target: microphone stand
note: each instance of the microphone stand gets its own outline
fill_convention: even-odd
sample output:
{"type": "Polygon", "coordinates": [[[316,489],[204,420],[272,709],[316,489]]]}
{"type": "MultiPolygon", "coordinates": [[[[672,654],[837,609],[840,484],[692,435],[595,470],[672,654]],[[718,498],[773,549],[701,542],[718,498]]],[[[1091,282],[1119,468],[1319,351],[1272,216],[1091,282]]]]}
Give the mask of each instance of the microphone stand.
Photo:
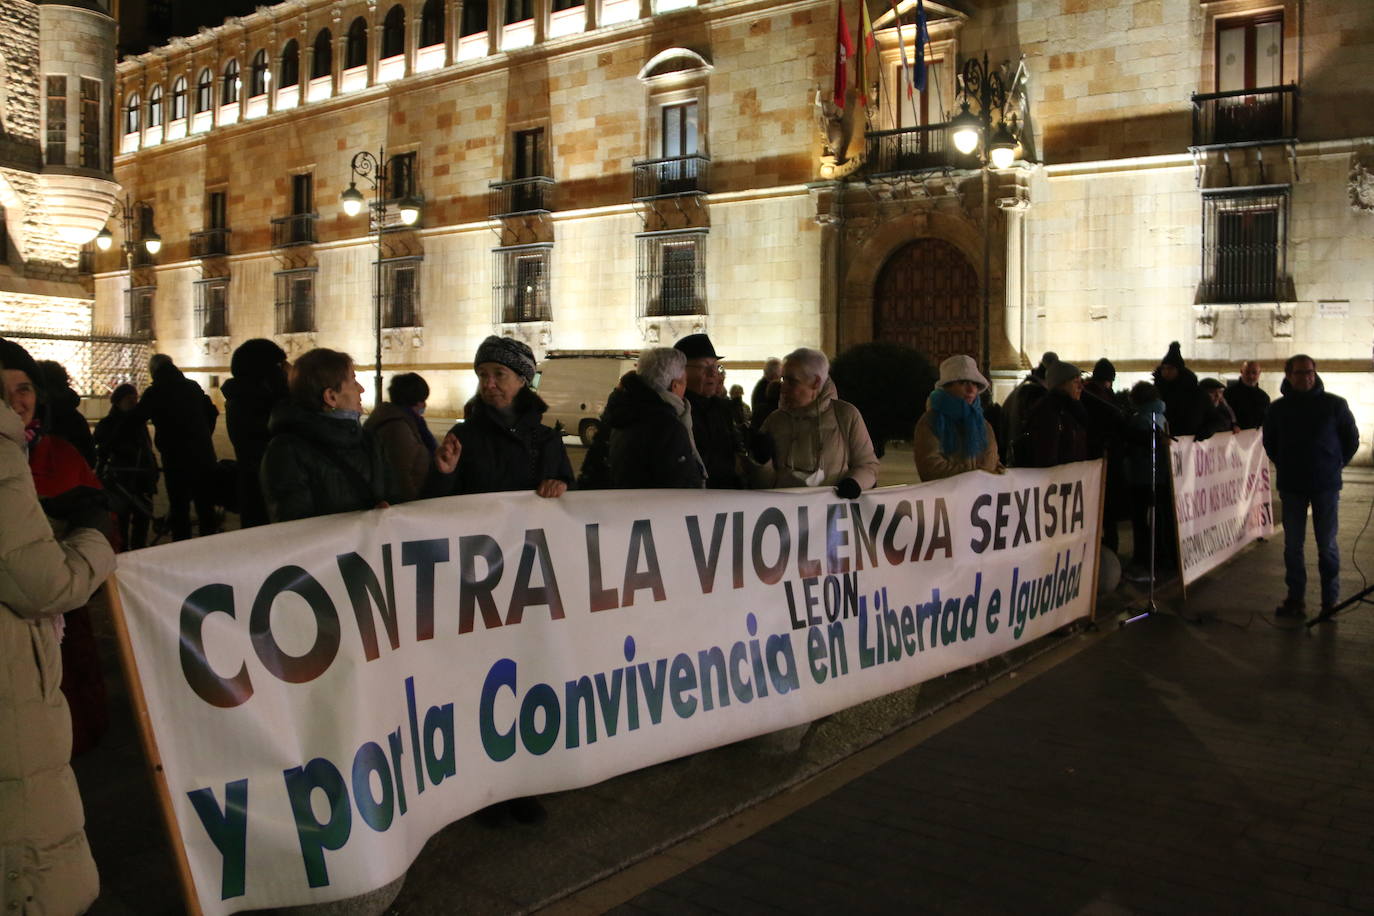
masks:
{"type": "MultiPolygon", "coordinates": [[[[1150,617],[1159,613],[1155,598],[1157,549],[1159,540],[1157,531],[1158,501],[1157,461],[1159,448],[1160,432],[1152,416],[1150,439],[1150,486],[1151,502],[1149,512],[1150,548],[1148,597],[1146,603],[1142,606],[1126,608],[1126,612],[1129,616],[1120,622],[1119,628],[1150,617]]],[[[1134,545],[1137,552],[1140,545],[1134,545]]]]}

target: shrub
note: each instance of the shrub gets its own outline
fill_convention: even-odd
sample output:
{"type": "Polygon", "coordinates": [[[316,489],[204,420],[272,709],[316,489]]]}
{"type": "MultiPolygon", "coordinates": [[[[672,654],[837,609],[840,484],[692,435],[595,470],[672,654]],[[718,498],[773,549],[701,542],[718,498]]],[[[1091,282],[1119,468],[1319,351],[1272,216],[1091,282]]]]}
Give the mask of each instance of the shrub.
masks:
{"type": "Polygon", "coordinates": [[[840,397],[856,406],[864,419],[878,456],[882,457],[887,441],[909,439],[938,378],[936,367],[922,354],[910,347],[884,342],[873,342],[856,345],[841,354],[832,362],[831,373],[840,397]]]}

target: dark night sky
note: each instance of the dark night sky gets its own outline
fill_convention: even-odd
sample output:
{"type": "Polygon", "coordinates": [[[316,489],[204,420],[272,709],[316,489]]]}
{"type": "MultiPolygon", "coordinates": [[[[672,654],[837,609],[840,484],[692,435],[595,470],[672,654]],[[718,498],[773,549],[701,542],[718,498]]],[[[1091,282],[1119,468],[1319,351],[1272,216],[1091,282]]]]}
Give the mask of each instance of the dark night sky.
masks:
{"type": "Polygon", "coordinates": [[[125,0],[120,5],[120,51],[124,54],[137,54],[164,43],[172,37],[194,35],[201,27],[218,25],[231,16],[249,14],[260,6],[274,5],[266,0],[163,0],[125,0]]]}

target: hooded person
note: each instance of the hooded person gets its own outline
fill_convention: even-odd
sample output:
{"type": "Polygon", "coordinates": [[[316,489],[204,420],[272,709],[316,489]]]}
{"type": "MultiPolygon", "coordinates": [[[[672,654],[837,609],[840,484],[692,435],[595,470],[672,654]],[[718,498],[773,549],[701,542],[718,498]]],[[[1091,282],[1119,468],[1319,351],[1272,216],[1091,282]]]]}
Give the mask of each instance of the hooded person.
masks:
{"type": "Polygon", "coordinates": [[[980,394],[988,388],[988,383],[971,356],[955,355],[941,362],[939,380],[927,403],[927,408],[918,420],[913,436],[913,452],[917,471],[922,481],[941,479],[974,470],[998,473],[1003,469],[998,456],[998,442],[992,425],[984,416],[980,394]]]}
{"type": "Polygon", "coordinates": [[[641,354],[636,371],[623,377],[615,394],[608,402],[602,419],[609,428],[609,454],[611,485],[617,488],[700,488],[704,486],[704,467],[693,440],[691,410],[683,398],[686,388],[684,354],[675,348],[653,348],[641,354]]]}
{"type": "Polygon", "coordinates": [[[226,429],[236,455],[236,478],[240,524],[244,528],[267,524],[269,520],[260,484],[261,462],[270,439],[269,424],[272,411],[288,398],[287,355],[274,341],[258,338],[249,340],[237,347],[231,357],[231,378],[221,387],[225,398],[226,429]]]}
{"type": "Polygon", "coordinates": [[[1204,408],[1204,395],[1200,392],[1196,375],[1186,366],[1179,342],[1170,342],[1169,349],[1152,375],[1159,397],[1164,402],[1172,436],[1196,435],[1201,425],[1204,408]]]}
{"type": "Polygon", "coordinates": [[[854,498],[876,485],[880,462],[876,456],[868,430],[856,406],[839,399],[833,380],[829,376],[829,360],[822,351],[801,347],[785,356],[779,407],[763,424],[761,432],[772,439],[772,459],[755,471],[755,483],[761,488],[833,486],[843,498],[854,498]]]}
{"type": "Polygon", "coordinates": [[[1026,420],[1022,443],[1018,443],[1018,465],[1026,467],[1046,467],[1086,460],[1089,454],[1088,431],[1090,420],[1081,402],[1083,389],[1081,370],[1069,363],[1058,361],[1048,368],[1046,375],[1047,393],[1035,406],[1026,420]]]}
{"type": "Polygon", "coordinates": [[[61,437],[72,444],[90,466],[94,467],[96,459],[94,439],[90,424],[80,410],[81,397],[71,386],[69,374],[64,366],[54,360],[41,360],[36,362],[46,393],[48,415],[45,425],[50,433],[61,437]]]}
{"type": "Polygon", "coordinates": [[[529,386],[536,374],[536,363],[532,349],[520,340],[492,335],[483,340],[474,357],[474,371],[478,378],[478,393],[464,407],[464,422],[454,425],[435,451],[434,463],[422,492],[425,498],[464,494],[529,490],[548,498],[560,497],[575,480],[560,432],[541,422],[548,406],[529,386]]]}
{"type": "Polygon", "coordinates": [[[1043,398],[1047,391],[1045,377],[1050,368],[1059,362],[1058,354],[1053,351],[1046,351],[1039,362],[1007,397],[1002,407],[1005,420],[1005,441],[1001,444],[1002,459],[1005,463],[1020,460],[1013,454],[1015,442],[1019,441],[1024,430],[1026,419],[1036,404],[1043,398]]]}
{"type": "Polygon", "coordinates": [[[152,422],[155,428],[154,443],[160,455],[169,504],[168,521],[174,541],[191,537],[190,508],[194,502],[200,534],[204,536],[218,532],[218,518],[215,496],[216,457],[212,437],[219,411],[197,382],[188,379],[167,355],[159,353],[150,357],[148,366],[152,381],[128,416],[128,422],[152,422]]]}
{"type": "Polygon", "coordinates": [[[437,444],[423,417],[430,391],[424,378],[416,372],[395,375],[388,384],[388,401],[380,405],[368,417],[363,427],[379,439],[383,454],[395,477],[399,496],[404,500],[412,500],[419,496],[427,479],[437,444]]]}
{"type": "MultiPolygon", "coordinates": [[[[92,501],[68,511],[64,534],[58,539],[39,501],[28,462],[25,424],[9,405],[5,371],[0,371],[0,510],[6,521],[0,528],[0,858],[5,863],[0,878],[0,912],[81,913],[90,907],[99,892],[98,874],[85,836],[82,803],[71,767],[72,721],[64,695],[57,687],[63,678],[59,622],[62,613],[83,605],[114,569],[114,553],[102,529],[110,522],[106,508],[92,501]]],[[[28,352],[11,341],[0,339],[0,369],[19,368],[26,374],[38,373],[28,352]]]]}

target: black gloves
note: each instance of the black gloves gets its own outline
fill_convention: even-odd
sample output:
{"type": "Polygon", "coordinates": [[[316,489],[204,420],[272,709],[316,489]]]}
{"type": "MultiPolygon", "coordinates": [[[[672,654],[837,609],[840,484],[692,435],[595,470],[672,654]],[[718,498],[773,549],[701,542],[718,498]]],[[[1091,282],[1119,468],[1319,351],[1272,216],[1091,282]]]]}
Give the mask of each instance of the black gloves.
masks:
{"type": "Polygon", "coordinates": [[[860,497],[862,489],[858,482],[852,477],[846,477],[838,482],[835,489],[838,496],[845,499],[856,499],[860,497]]]}
{"type": "Polygon", "coordinates": [[[89,487],[75,487],[57,496],[41,500],[42,507],[47,515],[65,523],[72,528],[93,528],[109,538],[113,530],[108,499],[105,492],[89,487]]]}

